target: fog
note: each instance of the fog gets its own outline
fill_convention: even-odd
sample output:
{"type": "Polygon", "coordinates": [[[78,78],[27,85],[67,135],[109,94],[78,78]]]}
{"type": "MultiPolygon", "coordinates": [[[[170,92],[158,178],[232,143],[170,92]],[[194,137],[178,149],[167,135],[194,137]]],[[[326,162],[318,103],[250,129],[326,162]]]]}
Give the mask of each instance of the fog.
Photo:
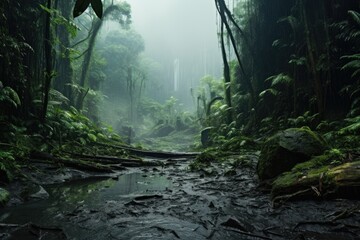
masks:
{"type": "Polygon", "coordinates": [[[217,37],[216,11],[214,1],[203,0],[128,0],[132,10],[132,27],[143,37],[145,44],[145,56],[159,63],[156,76],[161,84],[161,98],[165,99],[172,95],[179,99],[187,108],[193,106],[193,102],[190,94],[190,89],[198,86],[200,79],[205,75],[212,75],[217,78],[221,78],[221,57],[217,37]]]}

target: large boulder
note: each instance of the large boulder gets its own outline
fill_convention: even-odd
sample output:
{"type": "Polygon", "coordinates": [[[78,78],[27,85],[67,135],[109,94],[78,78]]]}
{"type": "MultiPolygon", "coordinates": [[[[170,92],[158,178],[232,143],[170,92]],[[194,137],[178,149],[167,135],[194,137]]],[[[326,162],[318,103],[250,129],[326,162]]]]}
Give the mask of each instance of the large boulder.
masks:
{"type": "Polygon", "coordinates": [[[284,172],[291,170],[296,164],[307,161],[313,156],[321,155],[326,149],[326,142],[318,135],[308,128],[304,127],[302,128],[291,128],[280,132],[271,137],[263,144],[257,168],[257,172],[260,180],[264,180],[273,178],[284,172]]]}

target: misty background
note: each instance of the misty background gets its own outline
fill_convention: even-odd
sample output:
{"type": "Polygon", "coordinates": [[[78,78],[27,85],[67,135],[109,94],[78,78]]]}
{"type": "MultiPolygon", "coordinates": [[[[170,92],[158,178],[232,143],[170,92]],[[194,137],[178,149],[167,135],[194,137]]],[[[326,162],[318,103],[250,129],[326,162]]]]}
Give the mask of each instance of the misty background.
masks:
{"type": "Polygon", "coordinates": [[[153,97],[160,101],[167,99],[172,96],[178,99],[183,104],[186,109],[195,109],[190,90],[196,88],[199,84],[199,80],[206,75],[211,75],[219,79],[222,74],[222,65],[220,51],[218,46],[217,31],[217,14],[214,2],[207,0],[137,0],[128,0],[127,2],[131,5],[132,15],[132,28],[140,34],[144,40],[145,46],[144,55],[157,63],[150,78],[157,78],[159,92],[153,97]]]}

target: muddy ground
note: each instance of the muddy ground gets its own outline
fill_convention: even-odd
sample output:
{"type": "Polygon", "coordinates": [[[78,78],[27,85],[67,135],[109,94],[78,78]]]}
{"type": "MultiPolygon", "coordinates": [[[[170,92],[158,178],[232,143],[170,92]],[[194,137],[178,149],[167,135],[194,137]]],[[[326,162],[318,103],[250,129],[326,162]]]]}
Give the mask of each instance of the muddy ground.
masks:
{"type": "Polygon", "coordinates": [[[279,206],[273,206],[268,192],[264,192],[260,187],[254,170],[258,153],[250,152],[242,156],[250,159],[254,166],[240,167],[230,173],[225,167],[214,164],[213,173],[203,172],[190,172],[188,166],[191,158],[168,159],[164,160],[147,159],[153,161],[162,161],[163,167],[145,167],[133,168],[110,175],[102,175],[83,172],[71,169],[59,169],[43,164],[38,166],[38,172],[31,177],[44,187],[31,196],[26,203],[21,203],[21,193],[14,191],[10,206],[0,210],[0,239],[121,239],[292,239],[360,239],[360,201],[338,199],[330,200],[304,200],[292,202],[286,202],[279,206]]]}

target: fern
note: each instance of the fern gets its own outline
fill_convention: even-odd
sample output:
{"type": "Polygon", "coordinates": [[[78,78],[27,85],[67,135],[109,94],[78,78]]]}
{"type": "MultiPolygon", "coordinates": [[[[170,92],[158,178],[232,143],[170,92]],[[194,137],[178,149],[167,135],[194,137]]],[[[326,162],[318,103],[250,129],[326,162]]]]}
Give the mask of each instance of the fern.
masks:
{"type": "Polygon", "coordinates": [[[14,171],[17,167],[15,163],[15,158],[14,158],[12,153],[0,150],[0,170],[4,172],[5,172],[6,176],[9,180],[12,180],[13,176],[12,172],[14,172],[14,171]]]}
{"type": "Polygon", "coordinates": [[[280,74],[272,76],[266,79],[265,82],[267,81],[271,81],[271,87],[275,87],[280,85],[284,85],[288,86],[293,83],[293,79],[289,76],[283,73],[280,73],[280,74]]]}
{"type": "Polygon", "coordinates": [[[49,96],[50,94],[50,99],[53,101],[59,102],[65,104],[69,103],[69,99],[66,97],[60,92],[54,89],[50,89],[49,96]]]}
{"type": "Polygon", "coordinates": [[[357,54],[346,56],[341,57],[341,59],[346,59],[351,60],[342,67],[341,70],[350,70],[348,69],[355,71],[352,73],[352,77],[356,77],[360,72],[360,53],[357,54]]]}
{"type": "Polygon", "coordinates": [[[357,116],[357,117],[345,119],[349,124],[349,125],[341,129],[340,129],[338,133],[341,135],[348,134],[360,134],[360,116],[357,116]]]}
{"type": "Polygon", "coordinates": [[[267,89],[261,92],[259,95],[260,98],[264,98],[266,95],[277,96],[279,93],[280,92],[275,89],[271,88],[270,88],[268,89],[267,89]]]}
{"type": "Polygon", "coordinates": [[[360,27],[360,13],[357,12],[352,10],[349,10],[348,13],[353,21],[360,27]]]}
{"type": "Polygon", "coordinates": [[[21,105],[21,102],[19,97],[16,91],[10,87],[5,87],[1,89],[0,90],[0,102],[4,102],[9,103],[16,108],[21,105]]]}

